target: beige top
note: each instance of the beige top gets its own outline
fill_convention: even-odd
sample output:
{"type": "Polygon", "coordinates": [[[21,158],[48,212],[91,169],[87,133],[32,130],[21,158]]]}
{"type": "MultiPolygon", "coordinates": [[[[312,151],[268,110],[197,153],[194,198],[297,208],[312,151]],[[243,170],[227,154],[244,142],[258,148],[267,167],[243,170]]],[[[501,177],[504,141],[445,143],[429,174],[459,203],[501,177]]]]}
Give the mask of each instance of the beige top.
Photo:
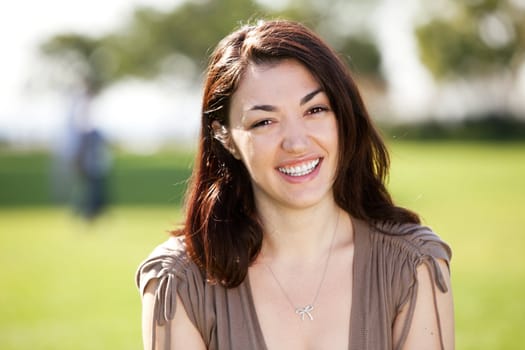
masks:
{"type": "MultiPolygon", "coordinates": [[[[447,288],[436,259],[442,259],[449,262],[451,257],[451,249],[427,227],[413,224],[391,224],[371,225],[353,218],[355,235],[354,244],[353,285],[349,337],[349,350],[364,350],[393,349],[392,338],[392,326],[397,313],[404,304],[409,303],[409,316],[403,330],[399,347],[407,336],[415,303],[418,282],[416,268],[421,264],[426,264],[434,281],[433,286],[446,293],[447,288]]],[[[248,278],[236,288],[229,289],[207,283],[199,269],[187,256],[183,237],[173,238],[156,248],[146,261],[141,264],[137,273],[137,284],[142,294],[150,280],[159,279],[155,300],[154,321],[163,326],[173,318],[176,308],[175,301],[177,292],[190,319],[200,333],[209,350],[261,350],[267,348],[257,318],[248,278]]]]}

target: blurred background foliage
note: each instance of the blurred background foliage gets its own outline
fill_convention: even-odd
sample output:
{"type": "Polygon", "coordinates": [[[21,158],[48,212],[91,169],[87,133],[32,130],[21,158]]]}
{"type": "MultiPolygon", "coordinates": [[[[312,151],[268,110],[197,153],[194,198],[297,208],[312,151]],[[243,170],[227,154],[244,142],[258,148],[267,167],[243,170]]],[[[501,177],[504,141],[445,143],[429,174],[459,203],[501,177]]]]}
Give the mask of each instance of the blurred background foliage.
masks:
{"type": "MultiPolygon", "coordinates": [[[[169,11],[162,11],[147,7],[137,8],[128,22],[120,30],[98,37],[91,37],[77,33],[63,33],[52,37],[41,45],[42,52],[52,59],[53,63],[63,67],[68,67],[78,83],[89,85],[97,93],[124,78],[132,76],[148,79],[152,79],[162,75],[174,76],[185,79],[199,79],[207,61],[208,56],[216,43],[238,25],[245,24],[263,18],[285,18],[299,20],[314,28],[318,28],[333,18],[314,13],[316,0],[300,1],[290,1],[285,9],[274,10],[251,0],[228,0],[210,1],[187,1],[169,11]]],[[[361,33],[339,33],[327,26],[323,31],[325,36],[342,54],[350,57],[352,63],[362,75],[380,76],[380,54],[375,44],[361,33]]],[[[329,0],[322,3],[324,8],[339,8],[345,1],[329,0]]]]}
{"type": "Polygon", "coordinates": [[[422,60],[436,78],[443,79],[458,77],[498,74],[508,71],[515,76],[523,61],[525,54],[525,25],[523,4],[519,5],[519,1],[507,0],[469,0],[467,1],[453,1],[454,6],[447,5],[446,11],[439,11],[439,7],[443,7],[443,2],[439,1],[429,6],[428,10],[434,13],[431,20],[420,25],[416,30],[419,49],[422,60]]]}
{"type": "MultiPolygon", "coordinates": [[[[112,85],[126,78],[135,77],[142,79],[176,79],[193,82],[193,87],[199,84],[208,56],[216,43],[236,26],[262,18],[286,18],[299,20],[320,33],[349,63],[366,96],[371,95],[371,106],[381,104],[374,101],[384,97],[387,84],[382,65],[382,55],[370,25],[352,25],[363,23],[355,16],[373,10],[381,1],[306,0],[282,2],[278,9],[253,0],[185,1],[166,12],[145,6],[137,8],[127,22],[118,29],[97,37],[92,37],[78,33],[60,33],[41,44],[41,51],[50,61],[64,72],[69,72],[67,82],[82,86],[96,96],[112,85]]],[[[515,87],[525,60],[525,6],[518,0],[478,0],[458,1],[440,0],[422,6],[414,31],[421,61],[437,83],[460,81],[472,86],[496,83],[496,89],[510,91],[515,87]]],[[[386,133],[399,137],[399,130],[406,138],[421,139],[431,134],[432,138],[470,138],[475,134],[478,138],[501,139],[522,139],[525,128],[525,112],[511,107],[508,94],[503,92],[493,105],[467,113],[462,119],[468,119],[468,124],[437,117],[431,113],[417,123],[410,121],[400,122],[388,117],[389,111],[378,112],[388,116],[380,121],[386,133]],[[468,130],[474,123],[481,132],[472,133],[468,130]],[[514,132],[506,133],[508,129],[500,126],[511,124],[514,132]],[[455,132],[442,132],[451,129],[455,132]]],[[[476,98],[482,101],[487,100],[486,96],[479,92],[476,98]]]]}

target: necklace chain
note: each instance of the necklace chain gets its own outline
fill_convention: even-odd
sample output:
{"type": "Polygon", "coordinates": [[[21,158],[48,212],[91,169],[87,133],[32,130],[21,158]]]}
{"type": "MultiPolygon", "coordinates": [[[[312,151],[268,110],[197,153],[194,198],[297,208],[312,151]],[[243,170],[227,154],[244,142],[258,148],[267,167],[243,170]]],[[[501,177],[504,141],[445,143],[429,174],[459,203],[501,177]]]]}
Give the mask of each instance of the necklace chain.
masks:
{"type": "Polygon", "coordinates": [[[278,285],[282,293],[286,298],[288,302],[292,307],[295,311],[296,314],[300,316],[302,320],[308,319],[313,321],[314,319],[312,313],[314,309],[315,304],[319,295],[321,288],[325,279],[326,274],[333,248],[334,239],[337,231],[339,220],[339,212],[338,214],[335,226],[334,231],[332,235],[328,254],[325,262],[324,267],[320,281],[313,299],[311,303],[306,305],[303,307],[297,307],[291,299],[290,297],[271,268],[269,264],[264,263],[264,264],[271,274],[274,279],[278,285]]]}

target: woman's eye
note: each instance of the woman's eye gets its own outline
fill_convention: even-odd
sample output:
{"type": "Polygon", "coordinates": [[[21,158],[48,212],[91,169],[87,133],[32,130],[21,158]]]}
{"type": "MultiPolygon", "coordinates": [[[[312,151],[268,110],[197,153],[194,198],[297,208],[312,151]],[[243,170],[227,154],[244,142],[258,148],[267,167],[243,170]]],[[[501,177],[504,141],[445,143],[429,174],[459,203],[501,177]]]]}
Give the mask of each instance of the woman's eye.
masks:
{"type": "Polygon", "coordinates": [[[315,114],[328,111],[328,108],[326,107],[321,106],[317,106],[312,108],[308,111],[308,114],[315,114]]]}
{"type": "Polygon", "coordinates": [[[256,128],[270,125],[271,123],[272,125],[272,121],[267,119],[265,119],[256,122],[252,124],[251,128],[256,128]]]}

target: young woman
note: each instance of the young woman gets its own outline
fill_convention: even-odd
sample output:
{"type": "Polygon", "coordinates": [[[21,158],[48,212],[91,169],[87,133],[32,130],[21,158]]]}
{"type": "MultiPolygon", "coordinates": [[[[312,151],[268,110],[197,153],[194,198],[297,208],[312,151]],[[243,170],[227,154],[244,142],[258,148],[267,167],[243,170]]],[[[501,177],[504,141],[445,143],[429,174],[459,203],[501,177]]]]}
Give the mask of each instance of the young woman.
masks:
{"type": "Polygon", "coordinates": [[[318,36],[300,24],[287,21],[269,21],[241,28],[222,40],[212,55],[207,72],[202,107],[202,127],[193,178],[187,197],[185,225],[164,244],[158,247],[139,268],[137,279],[143,298],[143,332],[145,349],[287,349],[454,349],[453,311],[449,272],[450,249],[429,229],[421,225],[418,216],[411,211],[395,206],[385,186],[389,163],[388,153],[368,114],[354,82],[342,61],[318,36]]]}

